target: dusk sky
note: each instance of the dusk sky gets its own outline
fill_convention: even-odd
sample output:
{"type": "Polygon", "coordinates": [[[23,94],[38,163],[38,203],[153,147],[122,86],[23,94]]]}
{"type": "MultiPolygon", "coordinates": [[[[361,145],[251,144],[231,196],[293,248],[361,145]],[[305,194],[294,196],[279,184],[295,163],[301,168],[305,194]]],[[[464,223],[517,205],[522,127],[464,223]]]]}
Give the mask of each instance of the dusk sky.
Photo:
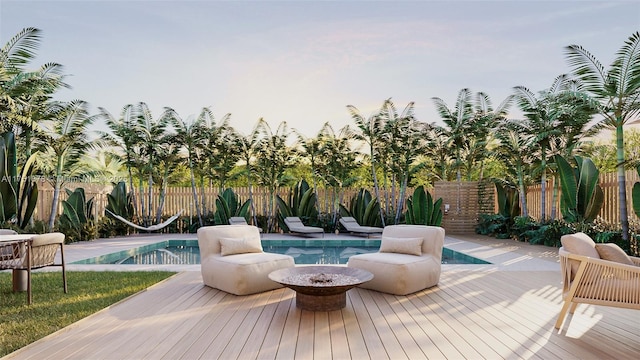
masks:
{"type": "MultiPolygon", "coordinates": [[[[231,125],[246,135],[262,116],[275,129],[282,120],[309,136],[315,135],[327,120],[336,130],[352,122],[345,106],[354,104],[366,117],[378,109],[386,98],[392,98],[400,112],[410,101],[415,101],[417,120],[430,123],[440,121],[431,98],[440,97],[453,108],[459,90],[465,88],[488,93],[496,106],[520,84],[535,92],[548,88],[556,76],[571,71],[565,59],[564,47],[573,44],[582,45],[607,66],[627,38],[640,28],[640,1],[375,1],[286,1],[0,1],[0,40],[3,45],[24,27],[37,27],[43,31],[43,41],[32,69],[50,61],[64,65],[72,89],[59,91],[57,100],[83,99],[91,104],[93,114],[102,106],[117,117],[125,104],[147,102],[155,117],[159,117],[164,107],[172,107],[184,118],[199,113],[202,107],[210,106],[217,119],[231,112],[231,125]]],[[[104,130],[104,124],[96,124],[93,128],[104,130]]]]}

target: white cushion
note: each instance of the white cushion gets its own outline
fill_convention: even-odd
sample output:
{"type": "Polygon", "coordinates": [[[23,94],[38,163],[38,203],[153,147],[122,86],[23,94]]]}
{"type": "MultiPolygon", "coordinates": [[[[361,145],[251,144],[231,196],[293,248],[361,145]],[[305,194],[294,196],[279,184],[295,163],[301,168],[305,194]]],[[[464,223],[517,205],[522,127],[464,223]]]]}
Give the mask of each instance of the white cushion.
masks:
{"type": "MultiPolygon", "coordinates": [[[[570,253],[574,254],[598,259],[600,256],[595,247],[595,243],[587,234],[580,232],[573,234],[569,234],[561,236],[561,243],[564,250],[570,253]]],[[[581,261],[574,260],[570,260],[571,272],[570,279],[573,281],[577,273],[581,261]]]]}
{"type": "Polygon", "coordinates": [[[397,295],[407,295],[438,284],[441,271],[441,262],[445,233],[443,228],[431,226],[415,225],[392,225],[384,228],[382,239],[389,238],[406,240],[418,238],[422,240],[421,247],[421,256],[392,252],[381,252],[355,255],[350,257],[347,266],[370,271],[374,276],[372,280],[360,285],[360,287],[397,295]]]}
{"type": "Polygon", "coordinates": [[[394,253],[405,254],[418,256],[422,255],[422,248],[423,238],[404,238],[388,237],[382,236],[380,248],[379,252],[394,253]]]}
{"type": "Polygon", "coordinates": [[[276,270],[295,266],[293,257],[287,255],[268,253],[264,253],[260,241],[260,235],[257,227],[248,225],[219,225],[199,228],[197,234],[201,257],[201,271],[204,284],[213,288],[237,295],[244,295],[266,291],[278,288],[283,286],[267,278],[269,273],[276,270]],[[259,245],[260,252],[247,252],[224,256],[223,255],[234,251],[251,249],[256,251],[259,245]]]}
{"type": "Polygon", "coordinates": [[[295,266],[293,258],[287,255],[270,253],[247,253],[228,256],[222,256],[218,254],[210,256],[202,260],[202,277],[205,285],[236,295],[246,295],[276,289],[282,287],[282,285],[273,281],[268,278],[268,274],[276,270],[295,266]]]}
{"type": "Polygon", "coordinates": [[[224,256],[247,253],[259,253],[263,251],[260,240],[256,241],[255,242],[255,238],[220,238],[221,251],[221,255],[224,256]]]}

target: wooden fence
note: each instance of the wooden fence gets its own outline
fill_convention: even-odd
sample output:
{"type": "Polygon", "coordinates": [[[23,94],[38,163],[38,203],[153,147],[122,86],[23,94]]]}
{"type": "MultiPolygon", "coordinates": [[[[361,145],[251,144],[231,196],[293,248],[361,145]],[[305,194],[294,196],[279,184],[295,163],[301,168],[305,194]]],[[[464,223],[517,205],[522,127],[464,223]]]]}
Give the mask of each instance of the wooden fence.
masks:
{"type": "MultiPolygon", "coordinates": [[[[454,183],[444,182],[437,182],[431,192],[435,199],[442,197],[443,203],[448,205],[449,209],[443,219],[443,227],[450,233],[469,233],[474,231],[479,213],[484,212],[493,213],[494,205],[493,187],[486,194],[477,190],[486,188],[475,182],[454,183]]],[[[192,216],[196,214],[191,187],[173,187],[167,189],[163,211],[163,216],[167,217],[182,211],[183,216],[192,216]]],[[[112,191],[112,186],[104,185],[77,183],[68,183],[64,187],[71,190],[80,187],[84,188],[86,198],[94,198],[94,218],[99,218],[104,215],[104,210],[107,204],[107,195],[112,191]]],[[[342,197],[338,199],[331,189],[318,189],[318,209],[324,213],[331,213],[340,202],[348,207],[352,197],[357,193],[358,189],[347,189],[343,192],[342,197]]],[[[35,214],[35,220],[47,220],[51,212],[51,207],[53,196],[53,189],[48,183],[42,182],[39,186],[39,199],[35,214]]],[[[269,214],[268,189],[260,187],[252,187],[255,210],[258,215],[269,214]]],[[[205,191],[204,201],[206,209],[213,209],[218,192],[217,188],[205,191]]],[[[241,202],[249,198],[248,188],[235,188],[234,192],[239,196],[241,202]]],[[[159,201],[159,191],[153,191],[151,209],[156,209],[159,201]]],[[[281,189],[278,193],[284,200],[288,199],[289,189],[281,189]]],[[[58,213],[62,212],[61,201],[67,198],[65,190],[60,193],[60,203],[58,207],[58,213]]],[[[142,194],[147,202],[148,192],[142,194]]],[[[406,194],[413,194],[411,188],[406,194]]],[[[138,198],[141,193],[135,193],[138,198]]]]}
{"type": "MultiPolygon", "coordinates": [[[[617,177],[617,173],[600,174],[599,183],[604,193],[604,203],[599,215],[603,221],[612,224],[620,224],[619,199],[617,177]]],[[[537,184],[528,188],[527,197],[527,206],[529,215],[535,219],[540,219],[542,213],[541,208],[541,185],[537,184]]],[[[627,171],[625,175],[626,177],[626,192],[628,217],[630,222],[638,222],[639,220],[632,209],[632,202],[631,193],[634,183],[640,180],[636,171],[627,171]]],[[[545,210],[547,218],[551,216],[551,211],[553,195],[553,181],[548,181],[546,187],[546,203],[545,210]]],[[[561,218],[559,201],[560,197],[560,191],[558,188],[558,195],[556,199],[556,218],[561,218]]]]}
{"type": "Polygon", "coordinates": [[[447,233],[456,234],[474,233],[478,220],[479,214],[486,213],[490,214],[495,213],[495,190],[492,184],[484,182],[449,182],[439,181],[434,184],[433,195],[435,199],[439,198],[443,198],[443,213],[444,211],[442,226],[447,233]]]}
{"type": "MultiPolygon", "coordinates": [[[[491,214],[497,211],[495,189],[491,183],[467,182],[449,182],[437,181],[431,191],[434,199],[442,198],[444,215],[442,225],[448,233],[474,233],[479,214],[491,214]]],[[[195,208],[191,187],[173,187],[167,189],[163,213],[166,218],[182,210],[183,216],[191,216],[195,214],[195,208]]],[[[615,224],[619,223],[618,193],[616,173],[600,175],[600,185],[604,191],[605,199],[600,215],[605,222],[615,224]]],[[[74,183],[64,186],[70,190],[80,187],[84,188],[87,198],[94,198],[94,216],[98,218],[103,216],[107,201],[107,195],[113,190],[111,185],[81,184],[74,183]]],[[[318,189],[318,209],[324,213],[330,213],[339,202],[348,206],[353,195],[357,193],[357,189],[347,189],[338,200],[332,190],[318,189]]],[[[39,184],[39,200],[35,215],[36,220],[45,220],[49,217],[53,194],[51,186],[44,182],[39,184]]],[[[539,184],[528,188],[527,200],[529,215],[538,220],[541,215],[541,188],[539,184]]],[[[268,189],[255,186],[252,190],[256,214],[269,214],[268,189]]],[[[640,181],[638,174],[634,171],[628,171],[626,175],[627,201],[630,221],[640,221],[632,210],[631,190],[635,181],[640,181]]],[[[213,209],[218,192],[215,188],[205,191],[205,208],[213,209]]],[[[550,217],[553,194],[552,180],[548,182],[547,191],[546,215],[550,217]]],[[[237,188],[233,190],[243,202],[249,198],[248,188],[237,188]]],[[[155,190],[152,196],[152,209],[156,209],[159,201],[159,193],[155,190]]],[[[289,189],[281,189],[278,193],[283,199],[288,199],[289,189]]],[[[557,211],[556,218],[561,218],[558,197],[556,201],[557,211]]],[[[62,201],[66,198],[66,194],[63,190],[60,195],[62,201]]],[[[143,194],[147,200],[148,193],[143,194]]],[[[58,214],[62,211],[60,204],[58,214]]],[[[412,194],[412,189],[407,194],[412,194]]]]}

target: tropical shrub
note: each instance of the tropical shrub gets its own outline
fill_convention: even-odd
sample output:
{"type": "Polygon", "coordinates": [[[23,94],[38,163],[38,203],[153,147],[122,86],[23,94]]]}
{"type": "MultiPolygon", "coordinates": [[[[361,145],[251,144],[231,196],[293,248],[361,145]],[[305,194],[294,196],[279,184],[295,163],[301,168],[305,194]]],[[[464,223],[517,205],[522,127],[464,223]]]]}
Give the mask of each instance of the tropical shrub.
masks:
{"type": "Polygon", "coordinates": [[[503,217],[512,221],[516,217],[520,215],[521,211],[520,207],[519,196],[517,188],[506,183],[502,183],[496,182],[495,185],[497,194],[498,206],[498,213],[503,216],[503,217]]]}
{"type": "Polygon", "coordinates": [[[112,213],[120,216],[128,220],[133,219],[134,211],[131,194],[128,193],[126,189],[126,183],[123,181],[113,184],[113,188],[110,194],[107,194],[107,202],[106,209],[112,213]]]}
{"type": "Polygon", "coordinates": [[[76,188],[73,192],[66,188],[65,190],[68,196],[67,200],[62,201],[63,212],[58,221],[58,230],[66,234],[65,242],[69,243],[71,242],[91,240],[97,238],[98,234],[98,229],[94,222],[93,210],[94,198],[86,200],[85,193],[83,188],[76,188]]]}
{"type": "Polygon", "coordinates": [[[278,211],[277,215],[279,227],[285,231],[288,231],[288,228],[284,222],[284,218],[292,216],[298,216],[306,225],[317,226],[318,224],[318,212],[316,207],[317,201],[317,196],[314,191],[305,180],[301,180],[296,185],[289,193],[288,200],[286,203],[280,196],[276,196],[278,211]]]}
{"type": "Polygon", "coordinates": [[[126,224],[114,218],[112,214],[118,215],[127,220],[131,221],[134,216],[134,208],[131,194],[126,191],[126,182],[123,181],[113,184],[113,188],[110,194],[107,194],[107,202],[105,214],[99,225],[101,236],[105,236],[128,235],[132,230],[132,228],[126,224]]]}
{"type": "Polygon", "coordinates": [[[481,214],[476,229],[476,233],[484,235],[489,235],[501,239],[506,239],[512,237],[512,226],[521,212],[520,207],[518,190],[505,182],[494,181],[497,195],[498,210],[498,214],[481,214]]]}
{"type": "Polygon", "coordinates": [[[0,136],[0,223],[13,224],[21,229],[25,229],[29,224],[35,210],[38,197],[38,191],[37,184],[31,180],[31,176],[33,169],[33,165],[35,158],[33,155],[27,160],[19,176],[18,177],[17,158],[15,136],[11,131],[0,136]]]}
{"type": "Polygon", "coordinates": [[[214,215],[214,221],[216,225],[229,225],[229,217],[243,217],[248,220],[249,210],[251,203],[250,198],[240,205],[239,197],[231,188],[226,188],[222,194],[217,196],[216,203],[216,209],[214,215]]]}
{"type": "Polygon", "coordinates": [[[510,237],[509,232],[507,228],[507,224],[509,219],[500,214],[480,214],[479,217],[478,224],[475,229],[477,234],[492,236],[499,239],[505,239],[510,237]]]}
{"type": "MultiPolygon", "coordinates": [[[[640,218],[640,182],[635,182],[633,187],[632,190],[632,204],[634,212],[638,218],[639,216],[640,218]]],[[[636,169],[636,170],[640,176],[640,165],[638,165],[636,169]]]]}
{"type": "Polygon", "coordinates": [[[356,195],[352,199],[348,210],[343,204],[340,204],[340,215],[345,216],[354,217],[361,226],[373,226],[377,227],[381,226],[380,211],[380,205],[377,198],[373,198],[370,192],[364,189],[360,189],[356,195]]]}
{"type": "Polygon", "coordinates": [[[430,193],[424,190],[422,185],[415,189],[413,195],[407,199],[407,210],[405,214],[405,219],[407,224],[412,224],[436,226],[440,226],[442,222],[443,214],[441,207],[443,200],[440,198],[434,202],[430,193]]]}
{"type": "Polygon", "coordinates": [[[557,166],[560,177],[560,183],[562,192],[561,199],[561,210],[564,220],[570,223],[583,222],[593,222],[599,213],[604,201],[604,194],[599,184],[599,172],[590,158],[583,158],[579,156],[574,156],[574,161],[578,167],[574,168],[561,156],[555,154],[554,159],[557,166]]]}

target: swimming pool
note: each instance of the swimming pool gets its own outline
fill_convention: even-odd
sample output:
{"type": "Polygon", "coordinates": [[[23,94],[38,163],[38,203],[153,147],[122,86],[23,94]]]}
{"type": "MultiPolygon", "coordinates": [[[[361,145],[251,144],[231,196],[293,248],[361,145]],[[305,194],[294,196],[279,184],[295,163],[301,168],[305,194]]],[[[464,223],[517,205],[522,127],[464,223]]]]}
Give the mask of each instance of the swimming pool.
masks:
{"type": "MultiPolygon", "coordinates": [[[[379,250],[380,240],[314,240],[262,240],[263,250],[267,252],[286,254],[294,257],[295,264],[346,264],[350,256],[357,254],[375,252],[379,250]]],[[[168,240],[161,242],[74,262],[72,264],[104,264],[145,265],[154,264],[158,265],[177,264],[200,264],[200,255],[197,240],[168,240]]],[[[489,262],[443,247],[442,264],[490,264],[489,262]]]]}

